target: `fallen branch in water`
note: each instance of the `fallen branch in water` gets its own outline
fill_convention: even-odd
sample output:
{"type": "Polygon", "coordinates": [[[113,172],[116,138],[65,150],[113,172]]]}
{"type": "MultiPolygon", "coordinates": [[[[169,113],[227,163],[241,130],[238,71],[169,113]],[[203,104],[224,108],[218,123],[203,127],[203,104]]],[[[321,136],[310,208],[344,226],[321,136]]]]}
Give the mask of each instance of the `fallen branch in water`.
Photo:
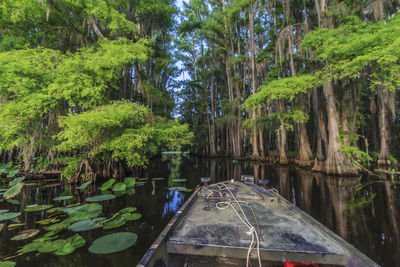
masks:
{"type": "Polygon", "coordinates": [[[400,175],[400,172],[398,171],[392,171],[381,169],[374,169],[374,172],[378,173],[391,174],[389,175],[393,174],[400,175]]]}

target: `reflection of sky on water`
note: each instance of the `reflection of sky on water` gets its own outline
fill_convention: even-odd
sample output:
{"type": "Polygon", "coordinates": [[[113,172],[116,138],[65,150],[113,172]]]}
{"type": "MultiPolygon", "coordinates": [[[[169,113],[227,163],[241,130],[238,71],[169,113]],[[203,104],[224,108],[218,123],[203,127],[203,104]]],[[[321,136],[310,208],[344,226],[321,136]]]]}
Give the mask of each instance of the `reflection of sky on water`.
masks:
{"type": "Polygon", "coordinates": [[[166,215],[171,212],[176,213],[179,209],[180,207],[183,203],[185,196],[185,194],[177,190],[169,190],[169,191],[167,194],[167,198],[170,198],[171,200],[165,203],[162,216],[164,217],[166,215]]]}

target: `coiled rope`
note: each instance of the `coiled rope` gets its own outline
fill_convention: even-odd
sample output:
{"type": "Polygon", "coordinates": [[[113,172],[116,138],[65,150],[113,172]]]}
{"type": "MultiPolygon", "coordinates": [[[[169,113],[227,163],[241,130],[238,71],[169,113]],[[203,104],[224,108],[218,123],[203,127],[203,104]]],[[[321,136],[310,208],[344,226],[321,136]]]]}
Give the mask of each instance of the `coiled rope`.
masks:
{"type": "MultiPolygon", "coordinates": [[[[221,201],[216,204],[216,208],[220,210],[225,210],[231,207],[238,217],[243,224],[248,228],[252,238],[251,242],[248,249],[246,263],[246,267],[249,267],[250,262],[251,258],[251,254],[255,246],[257,246],[257,255],[259,266],[260,267],[262,266],[261,261],[260,251],[259,244],[259,237],[257,232],[255,228],[249,221],[247,217],[240,204],[241,203],[245,203],[250,206],[250,203],[246,201],[239,201],[225,183],[221,183],[217,184],[218,190],[213,190],[203,186],[204,190],[205,189],[211,192],[207,196],[207,198],[211,196],[215,193],[219,194],[222,198],[222,191],[227,190],[234,200],[234,202],[228,201],[221,201]],[[236,203],[240,210],[240,212],[235,208],[234,203],[236,203]],[[223,188],[220,187],[220,184],[221,184],[225,187],[223,188]]],[[[255,216],[254,213],[253,211],[253,216],[255,216]]]]}

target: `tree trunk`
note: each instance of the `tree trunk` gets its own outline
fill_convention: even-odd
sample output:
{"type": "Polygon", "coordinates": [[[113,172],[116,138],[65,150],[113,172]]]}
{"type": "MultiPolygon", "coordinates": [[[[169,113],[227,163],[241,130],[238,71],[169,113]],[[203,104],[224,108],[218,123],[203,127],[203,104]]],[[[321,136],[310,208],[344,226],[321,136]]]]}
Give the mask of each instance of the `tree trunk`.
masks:
{"type": "Polygon", "coordinates": [[[340,151],[341,147],[338,141],[339,133],[339,120],[338,122],[339,115],[337,111],[333,89],[333,85],[331,81],[325,81],[323,88],[327,104],[328,124],[329,137],[328,138],[329,142],[327,152],[327,156],[324,165],[324,172],[328,174],[341,175],[357,175],[358,173],[354,166],[353,166],[348,158],[340,151]]]}
{"type": "MultiPolygon", "coordinates": [[[[256,94],[255,65],[255,48],[254,41],[255,43],[254,36],[254,17],[253,4],[251,1],[249,8],[249,27],[251,46],[250,44],[251,59],[250,57],[251,63],[251,69],[252,79],[251,77],[252,85],[252,94],[256,94]]],[[[256,110],[253,110],[252,113],[252,123],[253,121],[252,138],[253,158],[258,159],[259,157],[258,142],[257,134],[256,115],[256,110]]]]}
{"type": "Polygon", "coordinates": [[[390,165],[390,161],[389,158],[390,154],[389,141],[389,128],[387,107],[388,101],[389,93],[382,90],[384,89],[380,88],[379,87],[378,94],[378,99],[379,111],[378,115],[379,123],[380,145],[380,152],[378,162],[377,160],[378,165],[390,165]]]}

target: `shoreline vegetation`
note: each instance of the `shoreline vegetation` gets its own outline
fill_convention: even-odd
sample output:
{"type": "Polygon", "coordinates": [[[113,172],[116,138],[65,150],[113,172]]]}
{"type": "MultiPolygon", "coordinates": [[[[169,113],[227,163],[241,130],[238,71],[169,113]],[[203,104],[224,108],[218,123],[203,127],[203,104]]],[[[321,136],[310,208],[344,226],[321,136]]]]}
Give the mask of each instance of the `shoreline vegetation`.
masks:
{"type": "Polygon", "coordinates": [[[131,170],[146,167],[150,159],[165,150],[187,151],[191,154],[280,163],[282,165],[291,164],[336,176],[353,176],[362,173],[374,174],[374,166],[395,175],[400,157],[400,90],[400,24],[399,3],[394,1],[247,1],[205,1],[191,0],[178,7],[174,1],[109,1],[103,0],[77,1],[39,1],[19,0],[0,3],[0,157],[0,162],[12,162],[26,172],[30,170],[60,170],[62,178],[74,184],[106,177],[125,177],[131,170]]]}

